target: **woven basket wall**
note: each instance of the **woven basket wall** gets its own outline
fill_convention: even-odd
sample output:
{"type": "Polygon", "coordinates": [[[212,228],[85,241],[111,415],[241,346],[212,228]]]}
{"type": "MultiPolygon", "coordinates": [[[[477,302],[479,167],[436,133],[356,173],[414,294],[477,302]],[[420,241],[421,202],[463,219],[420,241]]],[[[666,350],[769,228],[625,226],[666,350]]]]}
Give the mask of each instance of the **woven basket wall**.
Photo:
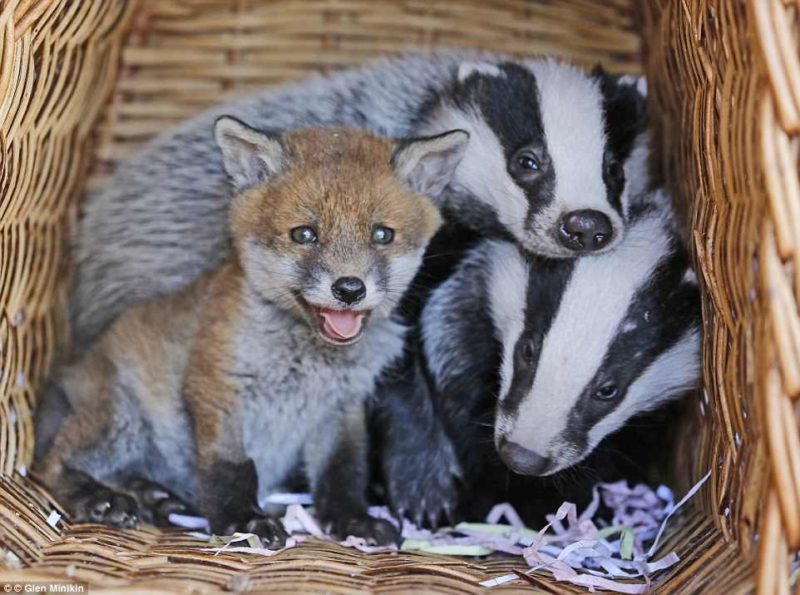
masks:
{"type": "MultiPolygon", "coordinates": [[[[146,529],[124,533],[95,526],[48,525],[45,518],[57,505],[24,473],[32,452],[31,414],[37,389],[62,335],[65,278],[69,269],[65,247],[86,187],[103,182],[116,161],[168,125],[232,94],[359,62],[379,54],[441,46],[470,46],[519,54],[556,53],[588,66],[601,61],[614,71],[644,70],[649,77],[661,176],[672,187],[686,217],[704,291],[704,393],[689,405],[678,446],[673,484],[680,492],[710,469],[713,476],[670,535],[666,547],[678,550],[683,562],[657,580],[659,592],[788,593],[789,555],[800,546],[800,314],[800,190],[797,134],[800,130],[800,61],[798,57],[798,4],[793,0],[463,0],[0,0],[0,473],[0,548],[19,558],[21,568],[0,569],[0,581],[67,577],[99,587],[130,587],[146,591],[200,589],[343,592],[356,589],[478,592],[477,582],[515,566],[509,561],[483,562],[416,554],[366,556],[333,545],[307,544],[270,559],[198,552],[198,542],[181,534],[146,529]]],[[[545,592],[561,590],[542,577],[538,585],[545,592]]],[[[498,590],[531,588],[517,581],[498,590]]]]}

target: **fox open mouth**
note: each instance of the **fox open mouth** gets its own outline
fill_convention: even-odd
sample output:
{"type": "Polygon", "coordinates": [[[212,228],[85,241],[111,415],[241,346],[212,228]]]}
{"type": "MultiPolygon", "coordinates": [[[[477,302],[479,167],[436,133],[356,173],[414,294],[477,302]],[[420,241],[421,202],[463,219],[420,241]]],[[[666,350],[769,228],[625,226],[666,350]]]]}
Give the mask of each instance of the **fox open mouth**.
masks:
{"type": "Polygon", "coordinates": [[[337,345],[347,345],[357,342],[363,334],[364,328],[371,312],[367,311],[356,311],[348,309],[336,309],[326,308],[310,304],[303,300],[303,305],[310,315],[321,337],[328,342],[337,345]]]}

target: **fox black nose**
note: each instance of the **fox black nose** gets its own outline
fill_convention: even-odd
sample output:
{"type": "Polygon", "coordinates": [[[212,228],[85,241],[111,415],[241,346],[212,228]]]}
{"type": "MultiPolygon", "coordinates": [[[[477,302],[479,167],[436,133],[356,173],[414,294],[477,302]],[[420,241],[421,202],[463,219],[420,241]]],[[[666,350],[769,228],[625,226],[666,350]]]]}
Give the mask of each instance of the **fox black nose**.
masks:
{"type": "Polygon", "coordinates": [[[502,439],[499,448],[499,454],[501,458],[508,467],[517,474],[526,475],[542,475],[546,473],[551,466],[551,459],[519,445],[513,442],[502,439]]]}
{"type": "Polygon", "coordinates": [[[576,252],[589,252],[598,250],[606,246],[612,238],[612,225],[610,219],[603,212],[588,209],[569,212],[563,216],[560,223],[558,235],[562,245],[576,252]]]}
{"type": "Polygon", "coordinates": [[[332,286],[332,293],[337,299],[349,305],[357,302],[363,299],[366,294],[366,287],[361,279],[354,277],[341,277],[334,282],[332,286]]]}

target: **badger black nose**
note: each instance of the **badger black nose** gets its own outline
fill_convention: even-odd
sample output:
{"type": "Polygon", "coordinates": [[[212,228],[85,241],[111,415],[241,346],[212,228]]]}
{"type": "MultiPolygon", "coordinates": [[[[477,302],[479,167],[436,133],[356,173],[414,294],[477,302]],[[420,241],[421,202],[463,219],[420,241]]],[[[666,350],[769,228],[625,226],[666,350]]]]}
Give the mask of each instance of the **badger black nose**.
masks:
{"type": "Polygon", "coordinates": [[[349,305],[357,302],[363,299],[366,294],[366,287],[361,279],[354,277],[341,277],[334,282],[332,286],[332,293],[337,299],[349,305]]]}
{"type": "Polygon", "coordinates": [[[523,475],[542,475],[546,473],[551,466],[551,461],[549,457],[545,457],[531,450],[525,448],[515,443],[503,440],[500,445],[499,450],[500,456],[504,463],[514,472],[523,475]]]}
{"type": "Polygon", "coordinates": [[[589,252],[598,250],[606,246],[612,238],[612,225],[610,219],[603,212],[588,209],[569,212],[562,217],[559,228],[559,240],[564,246],[576,252],[589,252]]]}

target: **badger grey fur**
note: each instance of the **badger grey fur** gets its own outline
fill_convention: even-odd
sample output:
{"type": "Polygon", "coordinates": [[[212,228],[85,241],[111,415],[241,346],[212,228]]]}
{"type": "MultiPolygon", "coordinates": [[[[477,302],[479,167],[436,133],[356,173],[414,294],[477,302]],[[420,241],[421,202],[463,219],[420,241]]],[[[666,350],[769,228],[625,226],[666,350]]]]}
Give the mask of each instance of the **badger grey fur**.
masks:
{"type": "Polygon", "coordinates": [[[230,248],[224,223],[230,190],[211,133],[213,120],[225,112],[260,128],[284,129],[327,124],[355,125],[392,137],[432,134],[456,127],[466,129],[474,139],[443,201],[445,219],[460,221],[482,233],[500,233],[516,238],[525,249],[553,257],[570,256],[585,250],[558,222],[563,213],[593,211],[609,221],[608,233],[592,234],[586,218],[573,221],[588,238],[605,237],[595,248],[611,248],[621,239],[627,214],[627,196],[639,193],[635,185],[644,179],[644,102],[633,81],[623,81],[600,72],[589,75],[573,67],[548,60],[513,61],[501,56],[448,53],[430,56],[409,55],[275,89],[212,109],[165,133],[120,166],[105,188],[88,198],[75,247],[77,268],[70,306],[74,345],[80,353],[116,316],[134,302],[174,291],[226,258],[230,248]],[[537,170],[522,169],[522,163],[537,170]]]}
{"type": "Polygon", "coordinates": [[[547,259],[527,254],[511,243],[487,239],[469,252],[452,275],[433,292],[422,314],[417,346],[425,371],[408,390],[395,383],[391,389],[402,394],[385,403],[393,422],[404,425],[392,431],[396,442],[383,460],[389,477],[389,495],[395,506],[435,521],[440,511],[456,509],[457,483],[463,483],[461,510],[481,515],[489,504],[509,498],[506,481],[513,480],[527,490],[518,501],[524,506],[542,497],[541,484],[510,477],[507,468],[524,475],[546,476],[581,462],[605,438],[623,426],[633,416],[653,409],[697,386],[700,370],[700,324],[699,291],[685,251],[679,239],[667,197],[657,192],[639,204],[622,242],[614,251],[572,260],[547,259]],[[404,399],[404,408],[413,411],[426,407],[436,412],[436,421],[421,425],[395,413],[404,399]],[[425,438],[426,448],[413,447],[425,438]],[[404,495],[415,489],[415,500],[404,495]]]}

